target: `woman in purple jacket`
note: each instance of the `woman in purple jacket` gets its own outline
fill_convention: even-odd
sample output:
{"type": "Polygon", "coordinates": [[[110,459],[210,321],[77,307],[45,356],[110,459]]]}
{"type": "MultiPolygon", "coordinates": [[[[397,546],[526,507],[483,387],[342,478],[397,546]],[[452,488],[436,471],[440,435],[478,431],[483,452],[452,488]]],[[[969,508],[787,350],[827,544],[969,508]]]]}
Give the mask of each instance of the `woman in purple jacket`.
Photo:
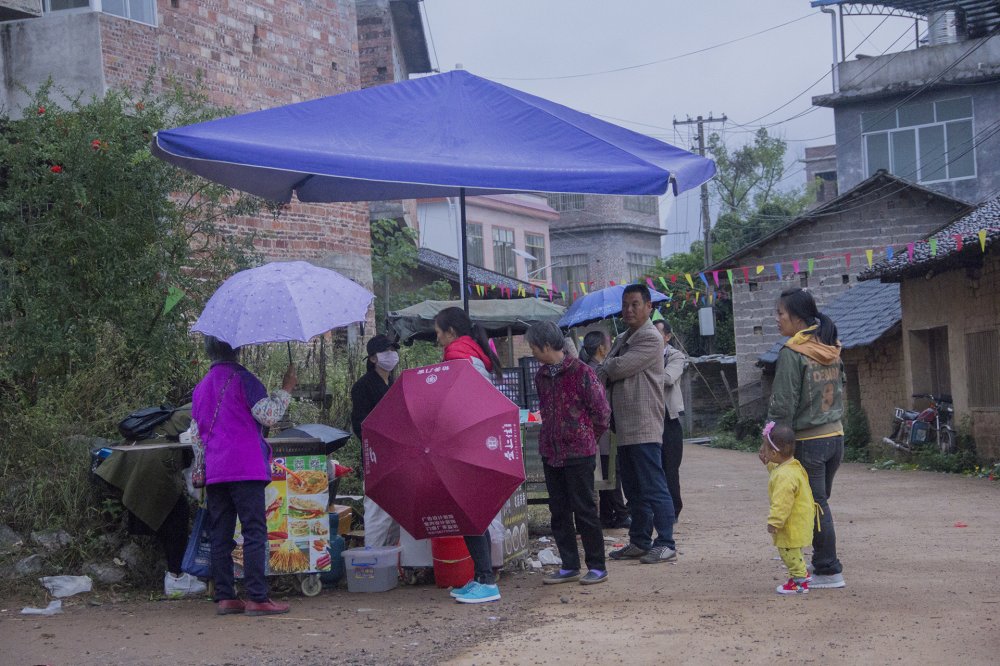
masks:
{"type": "Polygon", "coordinates": [[[597,584],[607,580],[603,535],[594,498],[594,476],[596,465],[597,441],[608,427],[611,412],[601,382],[586,364],[564,352],[564,337],[553,322],[540,322],[527,330],[526,339],[536,359],[544,364],[535,375],[541,415],[539,446],[549,498],[552,531],[562,559],[562,568],[542,579],[546,585],[578,581],[582,584],[597,584]],[[576,530],[580,533],[588,572],[581,577],[580,560],[576,540],[576,530]]]}
{"type": "Polygon", "coordinates": [[[263,427],[273,425],[281,419],[290,401],[289,391],[298,383],[294,366],[290,365],[283,378],[282,387],[269,397],[263,384],[248,370],[239,364],[239,350],[214,337],[205,336],[205,349],[212,363],[210,370],[194,390],[192,409],[192,435],[204,446],[206,486],[215,598],[218,614],[268,615],[289,612],[288,604],[270,601],[265,576],[265,559],[267,555],[267,535],[265,515],[265,488],[271,480],[270,462],[271,451],[263,436],[263,427]],[[243,544],[246,602],[237,598],[234,587],[233,539],[237,517],[240,521],[243,544]]]}

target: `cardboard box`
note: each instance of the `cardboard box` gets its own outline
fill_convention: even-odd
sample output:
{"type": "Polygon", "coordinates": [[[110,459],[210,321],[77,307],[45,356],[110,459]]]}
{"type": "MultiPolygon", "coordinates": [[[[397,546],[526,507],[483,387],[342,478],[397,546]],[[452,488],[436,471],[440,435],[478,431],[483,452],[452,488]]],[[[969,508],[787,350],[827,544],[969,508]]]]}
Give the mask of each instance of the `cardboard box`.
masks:
{"type": "Polygon", "coordinates": [[[344,535],[350,532],[352,527],[353,510],[350,506],[331,504],[328,508],[331,530],[336,529],[337,534],[344,535]]]}

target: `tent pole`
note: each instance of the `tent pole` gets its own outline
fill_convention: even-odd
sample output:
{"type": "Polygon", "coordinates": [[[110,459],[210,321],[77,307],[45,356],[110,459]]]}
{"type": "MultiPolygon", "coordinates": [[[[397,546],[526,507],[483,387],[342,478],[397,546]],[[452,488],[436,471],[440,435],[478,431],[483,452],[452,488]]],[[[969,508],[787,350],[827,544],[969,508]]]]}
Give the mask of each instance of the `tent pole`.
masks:
{"type": "Polygon", "coordinates": [[[466,200],[465,188],[463,186],[460,190],[460,231],[459,254],[459,285],[464,312],[468,315],[469,311],[467,278],[468,270],[466,247],[467,243],[466,200]]]}
{"type": "Polygon", "coordinates": [[[512,331],[512,327],[508,325],[507,330],[507,343],[510,366],[515,367],[516,365],[514,357],[514,347],[512,331]]]}

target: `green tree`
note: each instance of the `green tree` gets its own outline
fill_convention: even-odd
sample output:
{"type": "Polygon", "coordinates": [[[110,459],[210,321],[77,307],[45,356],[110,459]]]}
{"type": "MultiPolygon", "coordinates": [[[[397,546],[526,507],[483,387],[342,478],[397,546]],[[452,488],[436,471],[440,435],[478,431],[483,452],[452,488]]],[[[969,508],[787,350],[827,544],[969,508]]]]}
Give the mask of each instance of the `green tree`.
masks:
{"type": "Polygon", "coordinates": [[[47,386],[93,361],[98,339],[112,331],[134,355],[135,365],[152,368],[156,386],[149,391],[161,399],[190,359],[188,326],[221,278],[253,261],[252,240],[221,232],[220,222],[257,212],[261,204],[175,168],[152,156],[148,146],[155,130],[205,120],[220,114],[199,94],[173,89],[163,97],[153,96],[148,88],[136,94],[119,90],[89,101],[74,99],[63,109],[52,100],[50,84],[37,91],[19,119],[2,117],[0,139],[0,316],[6,330],[0,341],[0,390],[6,399],[13,390],[31,402],[47,386]]]}
{"type": "MultiPolygon", "coordinates": [[[[21,531],[61,526],[81,535],[97,535],[114,515],[101,511],[88,478],[88,442],[74,436],[115,436],[115,424],[131,410],[168,399],[180,403],[201,374],[199,349],[188,331],[208,297],[225,277],[258,261],[250,238],[232,232],[236,219],[260,213],[261,202],[207,182],[153,157],[149,147],[155,130],[210,119],[221,114],[200,93],[173,88],[158,96],[148,86],[137,92],[114,90],[99,98],[57,102],[50,83],[31,93],[31,101],[18,115],[0,114],[0,349],[0,500],[4,507],[4,522],[21,531]]],[[[78,566],[88,547],[84,542],[81,548],[63,549],[50,566],[78,566]]]]}
{"type": "Polygon", "coordinates": [[[374,289],[376,294],[375,309],[376,325],[380,328],[387,319],[388,313],[429,299],[444,300],[450,298],[451,288],[446,280],[437,280],[421,287],[413,287],[412,274],[418,265],[417,236],[413,229],[399,225],[395,220],[375,220],[371,226],[372,248],[372,270],[374,289]]]}
{"type": "Polygon", "coordinates": [[[781,189],[780,184],[787,174],[785,160],[787,145],[783,139],[770,136],[765,128],[760,128],[755,134],[752,142],[731,151],[718,134],[709,135],[708,149],[717,165],[717,174],[710,184],[720,212],[713,229],[713,260],[717,261],[745,246],[756,241],[789,222],[815,198],[815,186],[787,189],[781,189]]]}

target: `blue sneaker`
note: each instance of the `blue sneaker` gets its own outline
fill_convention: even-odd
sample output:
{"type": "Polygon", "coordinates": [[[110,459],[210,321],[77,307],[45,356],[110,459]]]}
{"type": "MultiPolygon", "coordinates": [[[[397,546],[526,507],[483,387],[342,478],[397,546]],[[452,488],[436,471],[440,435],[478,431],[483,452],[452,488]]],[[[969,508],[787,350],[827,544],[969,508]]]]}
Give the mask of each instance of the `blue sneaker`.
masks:
{"type": "Polygon", "coordinates": [[[455,597],[457,602],[464,603],[475,604],[496,601],[501,598],[498,586],[476,583],[474,588],[462,595],[455,597]]]}
{"type": "Polygon", "coordinates": [[[473,589],[477,585],[477,581],[474,578],[467,583],[463,586],[459,588],[454,588],[450,591],[450,595],[454,598],[465,595],[473,589]]]}

